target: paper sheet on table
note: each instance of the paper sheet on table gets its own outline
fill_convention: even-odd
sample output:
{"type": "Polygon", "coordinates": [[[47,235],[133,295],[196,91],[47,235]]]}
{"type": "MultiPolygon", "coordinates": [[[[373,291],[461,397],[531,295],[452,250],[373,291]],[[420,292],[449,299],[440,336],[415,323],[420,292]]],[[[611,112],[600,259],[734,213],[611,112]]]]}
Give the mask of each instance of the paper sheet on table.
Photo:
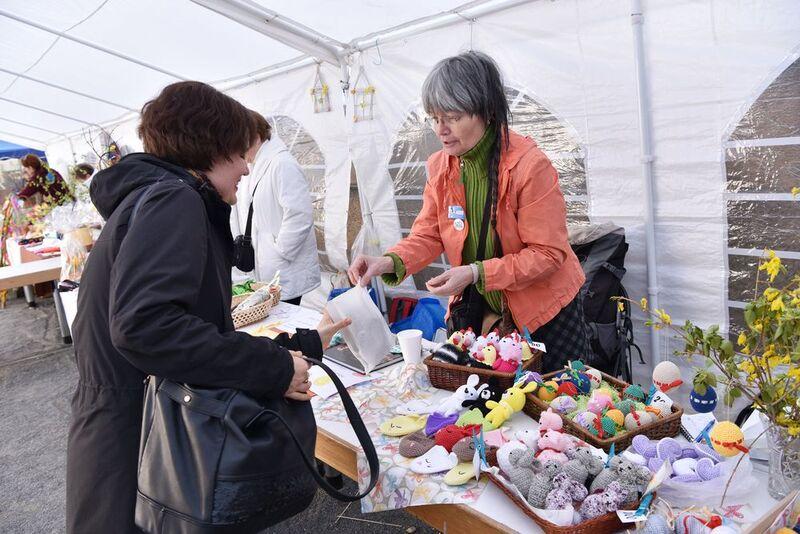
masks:
{"type": "MultiPolygon", "coordinates": [[[[309,370],[309,379],[311,383],[311,391],[318,396],[325,399],[337,393],[336,388],[332,381],[325,371],[320,366],[312,366],[309,370]]],[[[342,382],[346,389],[353,385],[372,380],[373,377],[356,372],[326,360],[326,365],[333,371],[342,382]]]]}
{"type": "Polygon", "coordinates": [[[317,311],[282,302],[271,309],[265,320],[269,323],[280,322],[280,330],[290,333],[295,333],[297,328],[316,329],[323,315],[317,311]]]}

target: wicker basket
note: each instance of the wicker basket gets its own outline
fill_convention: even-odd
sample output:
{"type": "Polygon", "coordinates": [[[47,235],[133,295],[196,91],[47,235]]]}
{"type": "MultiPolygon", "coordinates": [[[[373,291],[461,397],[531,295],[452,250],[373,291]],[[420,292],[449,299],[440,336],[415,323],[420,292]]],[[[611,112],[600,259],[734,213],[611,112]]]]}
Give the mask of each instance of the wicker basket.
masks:
{"type": "MultiPolygon", "coordinates": [[[[279,303],[281,294],[280,286],[275,291],[271,293],[270,298],[260,304],[239,312],[232,312],[236,307],[254,293],[252,292],[233,296],[231,303],[232,317],[234,326],[237,330],[242,327],[264,319],[268,315],[271,308],[279,303]]],[[[251,286],[255,291],[265,286],[265,283],[255,283],[251,286]]]]}
{"type": "MultiPolygon", "coordinates": [[[[625,526],[621,522],[615,512],[611,512],[587,521],[568,526],[559,526],[540,517],[531,509],[530,505],[509,488],[495,475],[491,473],[486,473],[490,481],[508,496],[520,510],[537,523],[546,534],[610,534],[625,530],[625,526]]],[[[639,505],[638,501],[625,507],[622,509],[635,510],[639,505]]]]}
{"type": "MultiPolygon", "coordinates": [[[[431,384],[437,388],[453,391],[466,383],[469,375],[474,374],[478,375],[482,382],[487,382],[492,378],[496,379],[499,389],[504,390],[510,388],[514,383],[515,373],[510,373],[452,364],[435,360],[430,355],[422,362],[427,366],[431,384]]],[[[534,351],[532,357],[523,363],[523,371],[540,371],[542,362],[542,352],[534,351]]]]}
{"type": "MultiPolygon", "coordinates": [[[[563,417],[563,430],[568,433],[579,438],[592,445],[608,452],[614,443],[616,453],[621,452],[629,447],[633,438],[639,434],[643,434],[653,440],[679,435],[683,410],[678,404],[673,404],[671,414],[632,431],[625,430],[613,437],[602,439],[593,435],[587,430],[567,417],[563,417]]],[[[546,411],[549,405],[534,394],[527,394],[523,411],[536,420],[542,411],[546,411]]],[[[630,384],[601,372],[603,380],[607,382],[621,392],[630,384]]],[[[543,376],[544,381],[550,379],[565,371],[561,370],[543,376]]]]}

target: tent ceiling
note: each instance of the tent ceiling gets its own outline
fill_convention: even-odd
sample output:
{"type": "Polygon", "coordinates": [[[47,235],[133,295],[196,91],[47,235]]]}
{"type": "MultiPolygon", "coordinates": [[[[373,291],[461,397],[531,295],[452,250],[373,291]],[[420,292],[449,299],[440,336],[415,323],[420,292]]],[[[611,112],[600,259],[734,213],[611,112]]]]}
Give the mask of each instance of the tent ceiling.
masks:
{"type": "MultiPolygon", "coordinates": [[[[163,86],[179,79],[196,79],[211,83],[244,76],[302,56],[298,50],[226,18],[189,0],[139,0],[132,2],[121,0],[4,0],[0,8],[0,126],[6,139],[43,144],[58,136],[51,133],[71,134],[87,126],[117,120],[137,109],[163,86]]],[[[454,9],[465,4],[462,0],[366,0],[346,2],[321,2],[309,0],[257,0],[258,4],[336,40],[347,43],[359,37],[454,9]]]]}

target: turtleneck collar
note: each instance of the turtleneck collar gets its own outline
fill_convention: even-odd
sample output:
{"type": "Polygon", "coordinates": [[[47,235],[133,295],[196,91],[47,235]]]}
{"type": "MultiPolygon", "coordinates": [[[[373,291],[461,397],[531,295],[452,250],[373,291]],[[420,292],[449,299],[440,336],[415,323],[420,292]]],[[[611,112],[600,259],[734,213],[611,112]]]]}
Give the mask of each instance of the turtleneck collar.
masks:
{"type": "Polygon", "coordinates": [[[488,171],[488,164],[495,135],[494,126],[489,126],[482,137],[475,146],[460,156],[460,160],[463,165],[464,171],[468,172],[474,176],[486,176],[488,171]]]}

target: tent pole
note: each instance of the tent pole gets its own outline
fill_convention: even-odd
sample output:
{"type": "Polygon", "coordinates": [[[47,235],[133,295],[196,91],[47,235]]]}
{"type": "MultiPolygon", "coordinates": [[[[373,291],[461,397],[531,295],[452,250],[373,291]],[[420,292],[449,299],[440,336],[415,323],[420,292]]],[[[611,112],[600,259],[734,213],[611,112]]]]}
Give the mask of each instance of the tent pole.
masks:
{"type": "Polygon", "coordinates": [[[4,97],[0,97],[0,101],[4,101],[24,107],[45,113],[81,123],[85,125],[91,126],[95,126],[95,123],[89,122],[84,120],[45,109],[4,97]]]}
{"type": "Polygon", "coordinates": [[[187,80],[187,78],[171,72],[151,64],[101,46],[58,30],[53,29],[33,21],[15,15],[4,10],[0,10],[0,16],[12,19],[25,25],[30,26],[65,39],[105,53],[138,65],[161,73],[180,80],[187,80]]]}
{"type": "MultiPolygon", "coordinates": [[[[640,139],[642,172],[644,180],[646,209],[645,214],[647,275],[647,291],[650,309],[655,309],[659,307],[658,298],[659,290],[657,272],[655,233],[654,157],[652,147],[652,133],[651,110],[647,81],[645,50],[643,30],[644,18],[642,9],[641,0],[631,0],[631,20],[634,42],[634,52],[640,139]]],[[[650,328],[650,339],[651,361],[666,359],[666,355],[659,355],[659,332],[654,328],[650,328]]]]}

